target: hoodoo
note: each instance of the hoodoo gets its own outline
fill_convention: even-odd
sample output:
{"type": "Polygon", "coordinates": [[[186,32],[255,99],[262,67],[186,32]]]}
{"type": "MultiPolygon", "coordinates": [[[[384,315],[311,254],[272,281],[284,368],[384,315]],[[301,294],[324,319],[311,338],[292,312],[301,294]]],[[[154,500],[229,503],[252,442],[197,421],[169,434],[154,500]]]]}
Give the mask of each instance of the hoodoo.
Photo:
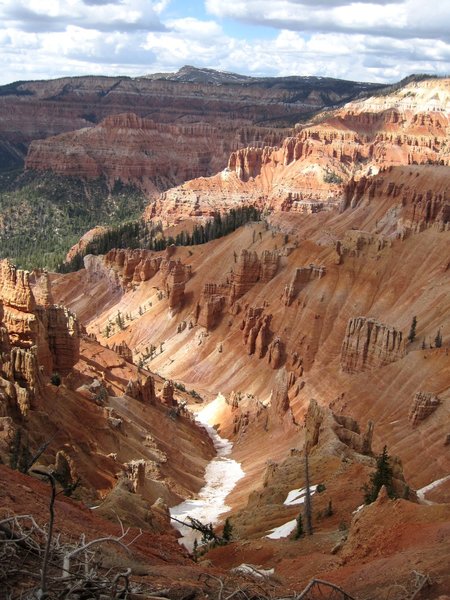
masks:
{"type": "Polygon", "coordinates": [[[11,235],[14,197],[27,215],[32,198],[43,214],[35,228],[48,226],[47,199],[62,221],[53,234],[63,231],[66,203],[73,220],[86,229],[59,242],[67,258],[56,273],[39,267],[27,271],[4,259],[0,265],[0,557],[9,557],[0,579],[12,597],[54,597],[107,597],[187,599],[305,598],[316,589],[356,599],[390,597],[444,599],[450,588],[450,359],[450,235],[449,164],[450,79],[414,77],[375,94],[375,86],[309,78],[300,94],[297,78],[254,78],[188,67],[178,73],[139,78],[86,78],[16,84],[10,91],[22,95],[14,110],[8,94],[0,97],[15,123],[26,112],[23,136],[9,136],[8,147],[27,145],[26,170],[18,179],[8,174],[0,232],[11,235]],[[38,140],[30,108],[49,115],[58,105],[57,120],[38,140]],[[99,207],[111,220],[86,221],[99,207]]]}

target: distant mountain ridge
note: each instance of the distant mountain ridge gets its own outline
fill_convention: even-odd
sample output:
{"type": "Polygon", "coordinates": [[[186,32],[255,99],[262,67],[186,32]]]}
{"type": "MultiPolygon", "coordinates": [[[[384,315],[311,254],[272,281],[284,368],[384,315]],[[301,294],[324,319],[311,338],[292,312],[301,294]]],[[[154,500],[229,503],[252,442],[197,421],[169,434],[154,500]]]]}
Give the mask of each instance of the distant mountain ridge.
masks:
{"type": "Polygon", "coordinates": [[[69,77],[43,81],[18,81],[0,87],[0,170],[22,166],[30,141],[93,126],[107,117],[131,111],[141,118],[151,119],[157,123],[207,123],[221,128],[226,136],[233,137],[244,127],[252,126],[289,127],[322,109],[349,101],[362,94],[370,94],[386,86],[315,77],[258,78],[186,66],[175,73],[160,73],[135,78],[98,76],[69,77]]]}

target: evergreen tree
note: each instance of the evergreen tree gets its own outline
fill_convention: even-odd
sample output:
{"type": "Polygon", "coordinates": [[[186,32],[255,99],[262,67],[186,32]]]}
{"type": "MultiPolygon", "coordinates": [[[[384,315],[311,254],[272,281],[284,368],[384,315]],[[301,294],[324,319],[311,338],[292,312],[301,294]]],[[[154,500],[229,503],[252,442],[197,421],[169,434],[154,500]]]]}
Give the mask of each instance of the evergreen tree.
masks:
{"type": "Polygon", "coordinates": [[[438,348],[442,347],[442,335],[440,329],[437,332],[434,342],[435,342],[435,347],[438,348]]]}
{"type": "Polygon", "coordinates": [[[295,539],[299,539],[304,533],[302,516],[300,512],[296,520],[297,522],[296,526],[295,539]]]}
{"type": "Polygon", "coordinates": [[[416,335],[417,317],[415,315],[412,320],[410,329],[407,340],[412,343],[415,339],[416,335]]]}
{"type": "Polygon", "coordinates": [[[229,518],[227,518],[224,524],[222,535],[223,539],[227,542],[231,541],[231,540],[233,536],[233,528],[229,518]]]}
{"type": "Polygon", "coordinates": [[[390,457],[387,452],[387,447],[384,446],[383,451],[377,458],[377,463],[376,470],[370,477],[370,483],[363,486],[364,494],[364,500],[367,505],[375,501],[382,486],[385,486],[389,496],[391,498],[395,497],[393,486],[393,472],[389,462],[390,457]]]}

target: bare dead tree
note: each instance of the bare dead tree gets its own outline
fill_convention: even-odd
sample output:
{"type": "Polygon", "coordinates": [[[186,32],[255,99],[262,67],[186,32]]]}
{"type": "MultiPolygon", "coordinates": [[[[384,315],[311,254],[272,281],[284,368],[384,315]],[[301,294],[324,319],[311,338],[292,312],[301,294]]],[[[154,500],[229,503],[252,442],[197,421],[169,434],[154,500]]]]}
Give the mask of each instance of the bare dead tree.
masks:
{"type": "Polygon", "coordinates": [[[111,599],[128,597],[131,588],[129,568],[115,573],[102,569],[96,558],[96,551],[99,546],[110,543],[120,547],[126,554],[130,554],[130,547],[142,534],[141,530],[130,539],[130,528],[125,529],[120,521],[121,534],[117,536],[107,536],[86,541],[84,533],[76,543],[64,541],[61,535],[54,533],[55,509],[55,499],[64,489],[58,492],[54,475],[37,469],[35,472],[49,481],[51,490],[49,504],[49,523],[42,528],[30,514],[8,516],[0,520],[0,589],[5,591],[5,598],[9,599],[34,600],[97,598],[104,596],[111,599]]]}
{"type": "Polygon", "coordinates": [[[305,457],[304,461],[305,477],[305,499],[304,506],[305,528],[305,532],[309,535],[313,535],[312,518],[312,510],[311,491],[310,487],[309,466],[309,451],[308,446],[309,445],[305,444],[305,457]]]}

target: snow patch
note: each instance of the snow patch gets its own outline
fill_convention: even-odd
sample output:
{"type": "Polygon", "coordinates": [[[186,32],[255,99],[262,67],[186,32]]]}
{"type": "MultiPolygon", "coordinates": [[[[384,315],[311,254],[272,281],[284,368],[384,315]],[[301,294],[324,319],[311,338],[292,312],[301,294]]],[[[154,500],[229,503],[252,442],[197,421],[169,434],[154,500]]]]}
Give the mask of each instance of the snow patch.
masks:
{"type": "MultiPolygon", "coordinates": [[[[205,485],[200,491],[197,499],[189,499],[170,509],[170,515],[180,520],[189,522],[186,517],[192,517],[206,524],[211,523],[216,524],[222,514],[228,511],[230,507],[225,503],[225,499],[245,473],[238,462],[226,457],[231,453],[232,444],[229,440],[220,437],[212,425],[216,422],[221,409],[226,401],[221,393],[216,398],[196,415],[196,420],[206,429],[214,444],[217,455],[206,467],[205,476],[205,485]]],[[[199,542],[201,537],[199,533],[186,526],[174,521],[174,525],[182,535],[179,541],[189,550],[193,549],[195,538],[199,542]]]]}
{"type": "Polygon", "coordinates": [[[292,533],[296,528],[297,524],[297,520],[295,519],[280,526],[270,530],[269,534],[264,537],[272,539],[278,539],[286,537],[292,533]]]}
{"type": "Polygon", "coordinates": [[[425,495],[430,491],[438,487],[443,483],[450,480],[450,475],[434,481],[420,489],[417,490],[417,495],[422,502],[426,504],[436,504],[430,500],[426,500],[425,495]]]}
{"type": "MultiPolygon", "coordinates": [[[[306,488],[301,488],[299,489],[295,489],[290,491],[287,496],[283,504],[287,506],[298,505],[303,504],[305,500],[306,494],[306,488]]],[[[317,489],[317,485],[312,485],[314,486],[310,486],[310,492],[312,496],[317,489]]]]}

